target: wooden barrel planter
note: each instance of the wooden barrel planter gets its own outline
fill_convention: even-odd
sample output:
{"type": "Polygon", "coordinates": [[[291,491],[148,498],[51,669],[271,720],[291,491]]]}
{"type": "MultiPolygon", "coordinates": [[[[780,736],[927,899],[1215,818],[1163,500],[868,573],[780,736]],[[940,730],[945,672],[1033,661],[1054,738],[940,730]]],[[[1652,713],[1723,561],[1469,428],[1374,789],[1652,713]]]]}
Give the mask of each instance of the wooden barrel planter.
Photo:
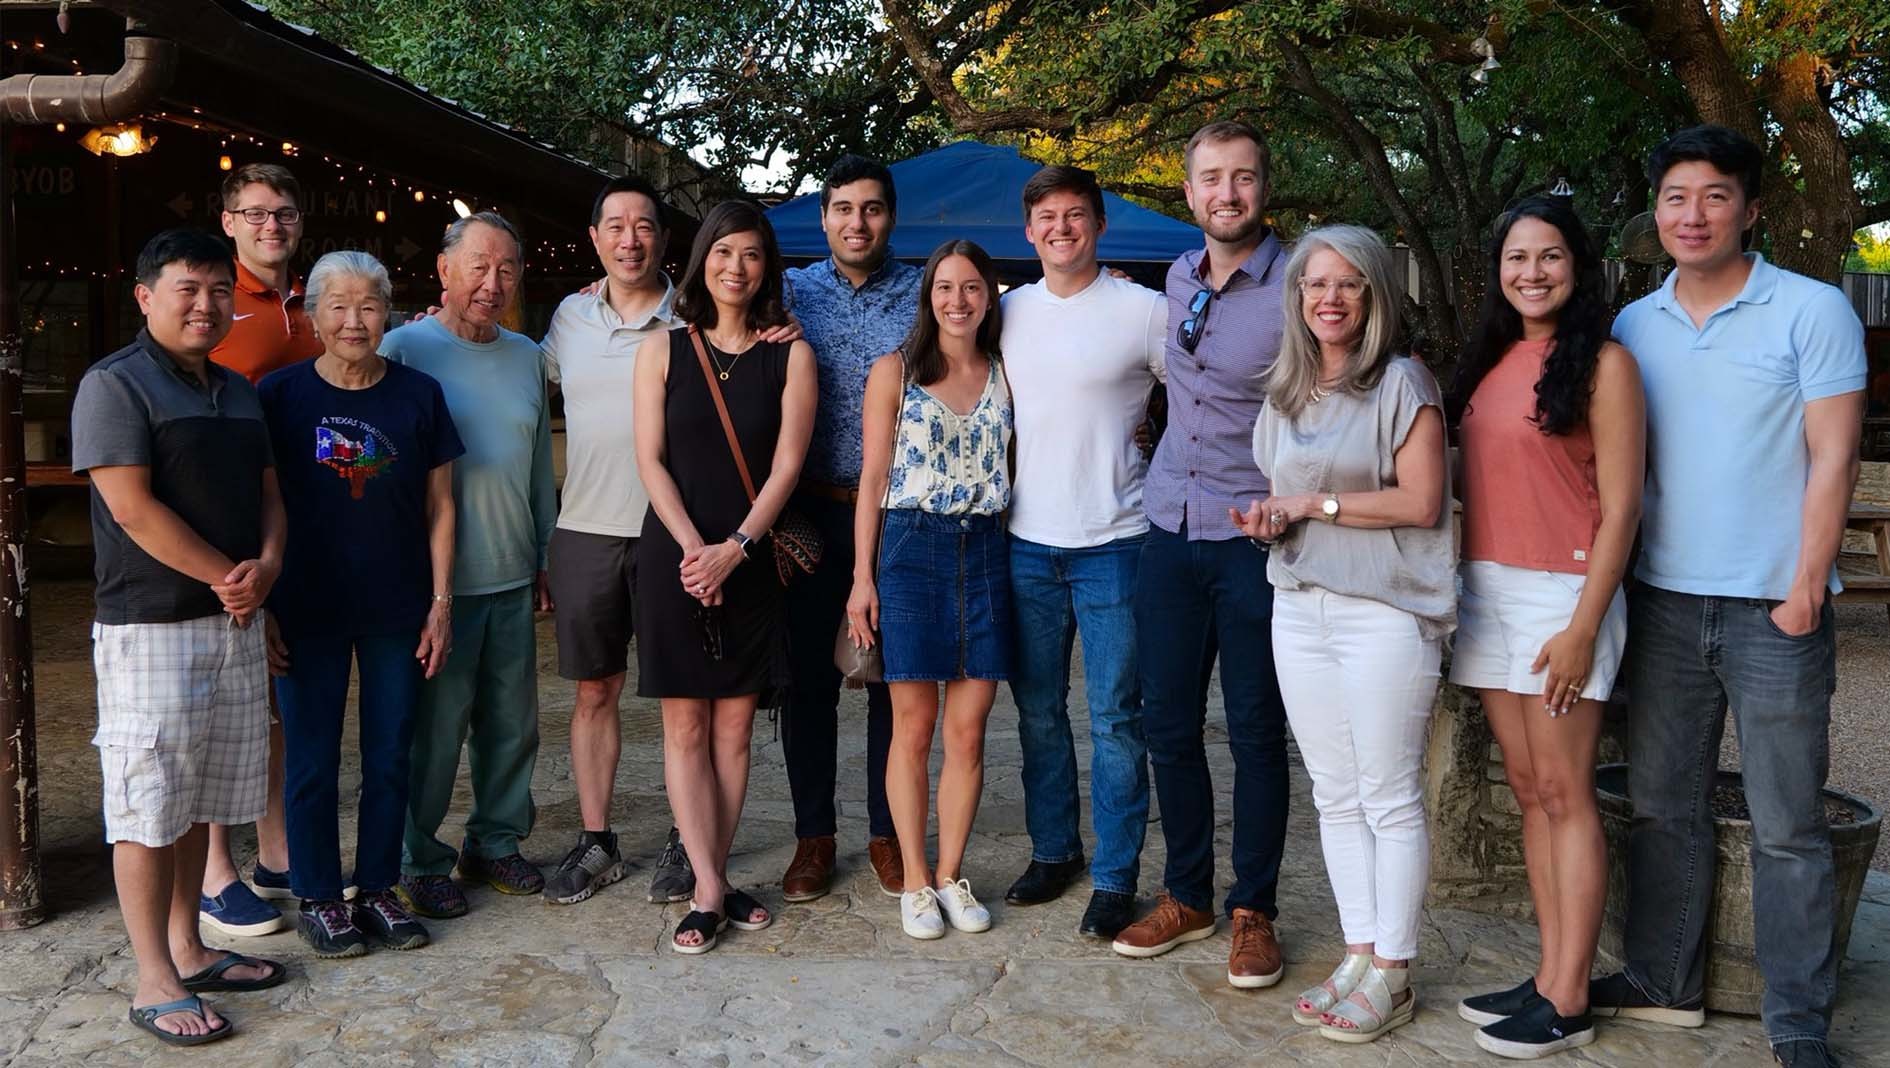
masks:
{"type": "MultiPolygon", "coordinates": [[[[1710,924],[1705,999],[1708,1010],[1757,1016],[1764,985],[1755,957],[1752,897],[1751,824],[1748,819],[1715,815],[1716,859],[1715,900],[1710,924]]],[[[1830,825],[1838,900],[1836,942],[1841,951],[1849,942],[1852,923],[1880,832],[1881,814],[1864,800],[1833,790],[1823,791],[1830,825]]],[[[1597,767],[1596,780],[1599,808],[1611,858],[1600,946],[1602,955],[1618,968],[1621,958],[1627,897],[1626,858],[1632,806],[1627,796],[1627,764],[1608,764],[1597,767]]],[[[1716,783],[1715,812],[1745,812],[1740,774],[1721,770],[1716,783]]]]}

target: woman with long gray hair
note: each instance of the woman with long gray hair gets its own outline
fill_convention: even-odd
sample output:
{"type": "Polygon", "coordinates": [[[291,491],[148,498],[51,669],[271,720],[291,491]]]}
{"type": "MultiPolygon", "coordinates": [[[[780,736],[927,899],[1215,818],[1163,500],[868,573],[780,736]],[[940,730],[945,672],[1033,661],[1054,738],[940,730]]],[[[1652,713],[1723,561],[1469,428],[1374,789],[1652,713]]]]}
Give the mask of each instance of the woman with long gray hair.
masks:
{"type": "Polygon", "coordinates": [[[425,945],[429,935],[395,897],[409,789],[410,747],[422,680],[438,673],[449,651],[455,531],[451,462],[465,452],[437,380],[379,355],[392,293],[387,271],[375,258],[357,250],[329,253],[315,264],[306,282],[305,307],[324,353],[266,376],[259,386],[289,526],[284,566],[268,604],[268,648],[283,717],[286,743],[286,807],[291,889],[300,900],[297,930],[321,958],[365,954],[370,937],[395,950],[425,945]],[[351,907],[345,900],[338,831],[340,745],[351,668],[359,666],[359,724],[362,782],[352,882],[360,890],[351,907]]]}
{"type": "Polygon", "coordinates": [[[1416,999],[1409,980],[1430,863],[1421,769],[1429,710],[1438,686],[1442,641],[1455,625],[1455,579],[1441,392],[1423,363],[1399,353],[1401,289],[1390,252],[1376,233],[1357,226],[1330,226],[1302,236],[1285,270],[1286,314],[1280,357],[1267,375],[1268,400],[1253,432],[1254,457],[1274,492],[1233,517],[1248,536],[1274,543],[1267,570],[1274,588],[1273,649],[1287,715],[1313,783],[1324,853],[1343,928],[1347,955],[1327,980],[1299,996],[1292,1015],[1336,1042],[1368,1042],[1412,1019],[1416,999]]]}

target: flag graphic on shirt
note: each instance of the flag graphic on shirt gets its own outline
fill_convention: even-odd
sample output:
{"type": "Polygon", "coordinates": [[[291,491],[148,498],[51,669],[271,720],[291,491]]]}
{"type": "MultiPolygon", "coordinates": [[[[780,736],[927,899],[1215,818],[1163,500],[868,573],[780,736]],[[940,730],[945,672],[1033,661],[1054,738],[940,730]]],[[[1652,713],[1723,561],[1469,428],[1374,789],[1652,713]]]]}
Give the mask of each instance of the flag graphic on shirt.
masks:
{"type": "Polygon", "coordinates": [[[390,467],[398,455],[378,429],[357,420],[324,419],[315,429],[315,460],[334,470],[349,483],[351,499],[360,500],[363,496],[366,482],[390,467]],[[329,423],[346,423],[360,430],[359,438],[352,438],[329,423]]]}

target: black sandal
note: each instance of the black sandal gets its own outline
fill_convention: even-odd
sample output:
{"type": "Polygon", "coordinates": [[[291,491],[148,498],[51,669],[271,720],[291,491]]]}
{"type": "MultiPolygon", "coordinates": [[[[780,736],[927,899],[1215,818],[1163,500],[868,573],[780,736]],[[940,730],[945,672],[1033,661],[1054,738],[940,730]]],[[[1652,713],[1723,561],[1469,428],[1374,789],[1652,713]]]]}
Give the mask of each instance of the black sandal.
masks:
{"type": "Polygon", "coordinates": [[[688,955],[704,954],[715,948],[719,931],[724,923],[723,917],[713,912],[706,912],[692,909],[678,925],[672,937],[672,949],[678,953],[688,955]],[[683,943],[677,940],[681,935],[692,931],[701,934],[703,941],[693,945],[683,943]]]}
{"type": "Polygon", "coordinates": [[[252,991],[270,988],[280,984],[286,979],[286,968],[279,962],[250,956],[233,951],[227,953],[213,964],[190,976],[182,979],[184,989],[191,993],[252,991]],[[230,969],[239,966],[267,967],[269,971],[261,977],[246,979],[227,978],[226,974],[230,969]]]}
{"type": "Polygon", "coordinates": [[[727,924],[743,931],[757,931],[765,929],[771,925],[773,917],[769,911],[750,895],[740,890],[730,890],[723,899],[723,912],[727,924]],[[759,910],[765,918],[759,922],[753,922],[744,918],[754,915],[759,910]]]}

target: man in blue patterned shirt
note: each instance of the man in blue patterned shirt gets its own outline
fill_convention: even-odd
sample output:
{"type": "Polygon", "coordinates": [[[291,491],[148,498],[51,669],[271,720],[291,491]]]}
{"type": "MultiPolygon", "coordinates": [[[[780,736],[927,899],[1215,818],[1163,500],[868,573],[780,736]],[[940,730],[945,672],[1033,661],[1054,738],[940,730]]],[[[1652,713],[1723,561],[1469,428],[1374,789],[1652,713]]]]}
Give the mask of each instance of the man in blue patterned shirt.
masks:
{"type": "MultiPolygon", "coordinates": [[[[791,902],[812,900],[828,893],[835,860],[837,709],[841,679],[832,658],[832,638],[844,616],[853,568],[853,521],[862,464],[862,415],[866,378],[875,359],[900,347],[917,314],[921,271],[891,258],[890,240],[895,220],[895,193],[891,173],[880,163],[848,154],[832,165],[821,190],[821,219],[832,256],[812,265],[787,271],[790,305],[818,359],[819,395],[813,435],[792,506],[820,529],[825,545],[821,568],[788,588],[792,692],[783,727],[783,747],[795,812],[797,849],[783,880],[784,897],[791,902]]],[[[890,699],[884,684],[868,685],[868,766],[869,858],[883,890],[895,898],[903,891],[903,867],[883,784],[893,721],[890,699]]]]}

